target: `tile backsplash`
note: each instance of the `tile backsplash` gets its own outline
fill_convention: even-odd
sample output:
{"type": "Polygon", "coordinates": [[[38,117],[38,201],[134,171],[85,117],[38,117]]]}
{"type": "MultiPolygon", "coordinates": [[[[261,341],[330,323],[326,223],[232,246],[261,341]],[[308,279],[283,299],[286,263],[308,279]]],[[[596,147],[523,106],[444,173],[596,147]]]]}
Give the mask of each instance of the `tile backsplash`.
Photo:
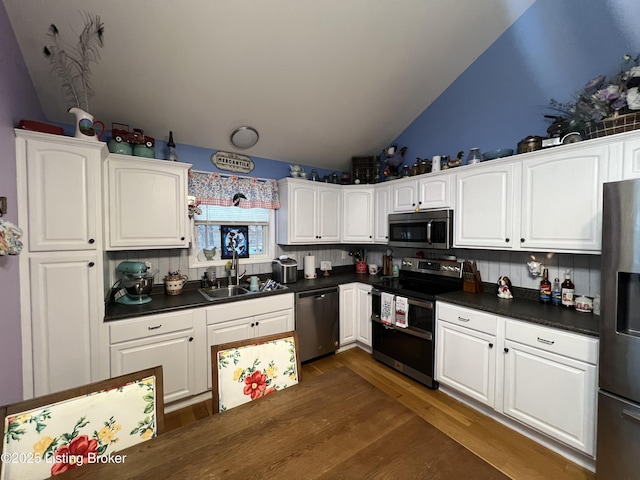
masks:
{"type": "MultiPolygon", "coordinates": [[[[483,281],[493,283],[502,275],[508,276],[514,286],[535,289],[539,287],[540,277],[530,276],[526,263],[534,257],[549,269],[549,277],[552,282],[557,276],[562,283],[566,271],[570,269],[576,290],[576,295],[594,296],[600,293],[600,256],[596,255],[517,252],[465,249],[454,249],[446,252],[441,251],[425,252],[430,259],[446,254],[455,255],[460,261],[465,260],[476,261],[483,281]]],[[[107,252],[107,267],[112,285],[117,279],[115,271],[118,264],[122,261],[151,261],[154,270],[160,270],[155,283],[162,283],[162,279],[168,270],[179,270],[193,280],[201,278],[207,268],[189,268],[188,249],[167,249],[161,250],[107,252]]],[[[309,254],[316,256],[316,264],[319,269],[320,261],[331,261],[332,266],[354,265],[353,258],[347,253],[355,247],[368,249],[368,263],[382,264],[382,256],[387,253],[388,247],[381,245],[312,245],[300,246],[276,245],[276,257],[285,254],[298,260],[298,269],[303,269],[303,257],[309,254]]],[[[248,275],[271,274],[271,262],[243,265],[240,259],[242,270],[246,269],[248,275]]],[[[391,249],[395,263],[399,263],[402,257],[415,255],[415,249],[396,248],[391,249]]],[[[217,277],[225,277],[224,266],[216,267],[217,277]]]]}

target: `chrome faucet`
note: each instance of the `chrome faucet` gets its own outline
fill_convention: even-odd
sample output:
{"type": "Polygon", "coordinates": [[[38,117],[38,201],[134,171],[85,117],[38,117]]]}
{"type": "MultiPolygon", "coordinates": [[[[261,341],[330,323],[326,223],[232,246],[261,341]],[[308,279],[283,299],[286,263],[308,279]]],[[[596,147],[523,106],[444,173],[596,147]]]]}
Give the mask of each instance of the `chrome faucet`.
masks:
{"type": "Polygon", "coordinates": [[[232,256],[232,260],[230,272],[230,276],[235,276],[236,280],[234,285],[239,286],[240,281],[246,274],[246,269],[242,274],[238,274],[239,261],[237,254],[237,250],[234,245],[232,256]]]}

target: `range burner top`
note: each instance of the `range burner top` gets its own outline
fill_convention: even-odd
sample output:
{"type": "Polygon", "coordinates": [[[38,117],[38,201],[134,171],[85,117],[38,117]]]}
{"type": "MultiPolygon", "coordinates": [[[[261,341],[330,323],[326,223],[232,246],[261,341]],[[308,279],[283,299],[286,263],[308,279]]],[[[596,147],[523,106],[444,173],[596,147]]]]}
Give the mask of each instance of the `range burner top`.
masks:
{"type": "Polygon", "coordinates": [[[399,278],[381,280],[376,287],[387,292],[402,295],[409,295],[432,301],[436,295],[462,289],[462,266],[460,262],[449,260],[420,259],[407,257],[402,260],[399,278]]]}

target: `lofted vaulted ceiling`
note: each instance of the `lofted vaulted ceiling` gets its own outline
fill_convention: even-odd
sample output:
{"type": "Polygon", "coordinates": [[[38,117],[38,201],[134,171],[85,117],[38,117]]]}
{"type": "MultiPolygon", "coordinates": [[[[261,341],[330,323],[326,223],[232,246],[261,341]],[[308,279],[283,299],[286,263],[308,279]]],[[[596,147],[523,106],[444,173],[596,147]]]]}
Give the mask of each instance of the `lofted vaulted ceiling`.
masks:
{"type": "Polygon", "coordinates": [[[535,0],[183,0],[130,1],[126,0],[3,0],[48,122],[74,123],[58,77],[51,72],[49,61],[43,55],[49,24],[55,24],[64,40],[76,45],[86,12],[99,15],[106,28],[100,61],[92,67],[94,96],[89,111],[109,128],[112,122],[125,123],[159,139],[167,140],[169,129],[174,132],[175,142],[338,170],[348,165],[352,156],[378,154],[422,112],[528,8],[535,0]],[[257,128],[261,136],[256,146],[239,152],[229,143],[229,135],[242,124],[257,128]]]}

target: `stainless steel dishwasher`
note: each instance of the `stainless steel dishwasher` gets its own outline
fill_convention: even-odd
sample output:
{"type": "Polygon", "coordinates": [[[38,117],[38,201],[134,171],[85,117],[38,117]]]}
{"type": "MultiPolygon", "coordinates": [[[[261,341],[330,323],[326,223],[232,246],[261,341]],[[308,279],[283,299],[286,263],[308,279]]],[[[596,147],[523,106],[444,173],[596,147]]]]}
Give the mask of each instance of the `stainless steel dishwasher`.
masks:
{"type": "Polygon", "coordinates": [[[296,293],[296,329],[298,336],[301,361],[305,361],[334,352],[339,348],[339,296],[337,287],[320,289],[296,293]]]}

